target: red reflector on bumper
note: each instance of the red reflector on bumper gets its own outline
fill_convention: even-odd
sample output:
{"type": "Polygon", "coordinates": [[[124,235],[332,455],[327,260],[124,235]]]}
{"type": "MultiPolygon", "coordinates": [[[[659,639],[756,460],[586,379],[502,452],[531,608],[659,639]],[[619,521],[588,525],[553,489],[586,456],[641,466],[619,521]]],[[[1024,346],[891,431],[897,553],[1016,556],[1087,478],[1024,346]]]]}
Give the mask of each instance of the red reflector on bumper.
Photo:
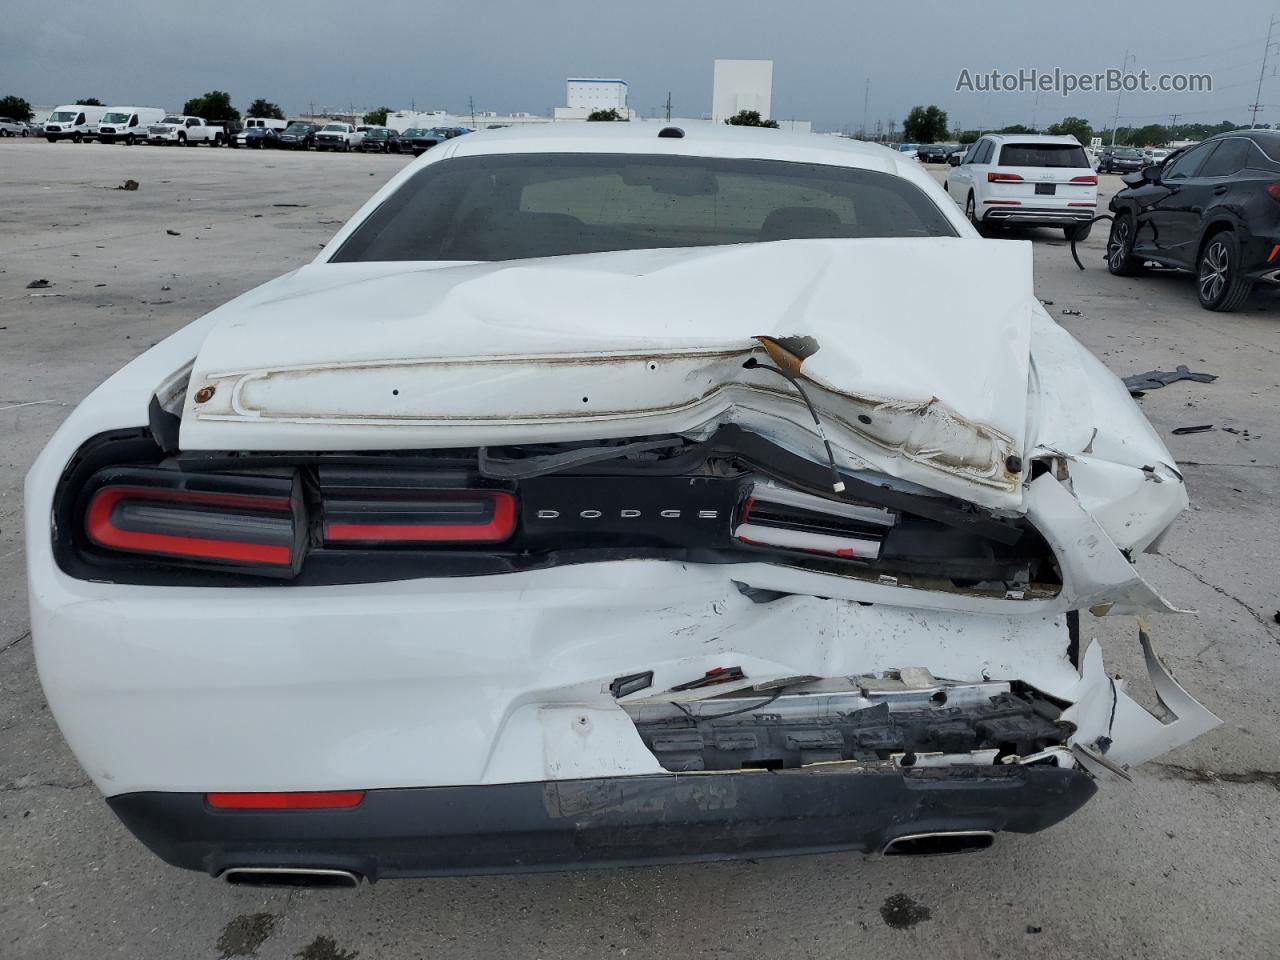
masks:
{"type": "Polygon", "coordinates": [[[358,806],[364,798],[365,791],[310,791],[306,792],[219,792],[206,794],[206,803],[213,808],[235,810],[293,810],[348,809],[358,806]]]}

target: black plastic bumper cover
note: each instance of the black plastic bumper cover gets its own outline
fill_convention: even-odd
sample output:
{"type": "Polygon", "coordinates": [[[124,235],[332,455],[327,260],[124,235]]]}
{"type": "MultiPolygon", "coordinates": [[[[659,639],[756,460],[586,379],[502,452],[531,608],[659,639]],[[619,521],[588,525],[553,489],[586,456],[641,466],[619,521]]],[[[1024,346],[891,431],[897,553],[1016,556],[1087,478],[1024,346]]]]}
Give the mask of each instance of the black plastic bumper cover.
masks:
{"type": "Polygon", "coordinates": [[[906,772],[856,770],[851,764],[788,771],[660,775],[512,784],[371,790],[356,809],[326,811],[250,812],[213,810],[199,793],[144,792],[111,797],[107,802],[133,833],[168,864],[217,875],[230,866],[328,867],[352,870],[367,878],[499,873],[856,850],[876,852],[895,837],[938,831],[977,830],[1030,833],[1049,827],[1079,809],[1095,792],[1094,782],[1082,772],[1045,766],[923,769],[906,772]]]}

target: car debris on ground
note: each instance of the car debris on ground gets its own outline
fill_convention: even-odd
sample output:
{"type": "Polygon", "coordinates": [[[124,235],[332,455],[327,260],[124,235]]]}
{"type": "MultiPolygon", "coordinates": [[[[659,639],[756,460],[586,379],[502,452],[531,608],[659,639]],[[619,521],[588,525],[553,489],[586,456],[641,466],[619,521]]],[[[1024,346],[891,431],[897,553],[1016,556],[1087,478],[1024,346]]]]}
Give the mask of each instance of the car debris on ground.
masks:
{"type": "Polygon", "coordinates": [[[1131,394],[1158,389],[1181,380],[1190,380],[1203,383],[1213,383],[1219,377],[1214,374],[1190,371],[1186,365],[1180,365],[1173,371],[1153,370],[1124,377],[1123,381],[1131,394]]]}

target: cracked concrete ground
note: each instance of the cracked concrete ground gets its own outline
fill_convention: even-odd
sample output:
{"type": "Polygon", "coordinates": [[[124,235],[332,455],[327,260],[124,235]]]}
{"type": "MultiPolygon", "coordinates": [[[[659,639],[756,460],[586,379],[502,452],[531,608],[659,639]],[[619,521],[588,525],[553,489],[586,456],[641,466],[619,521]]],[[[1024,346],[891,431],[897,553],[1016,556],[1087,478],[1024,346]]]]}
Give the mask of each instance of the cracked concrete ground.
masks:
{"type": "MultiPolygon", "coordinates": [[[[61,740],[37,684],[27,623],[20,520],[22,475],[72,405],[124,362],[208,308],[304,261],[403,161],[384,157],[60,145],[0,141],[0,865],[0,958],[126,957],[132,960],[243,957],[337,960],[410,957],[918,957],[1276,957],[1280,940],[1280,665],[1280,415],[1280,298],[1266,291],[1233,316],[1203,312],[1186,277],[1112,278],[1102,268],[1103,230],[1083,247],[1088,271],[1078,272],[1060,238],[1034,231],[1037,290],[1051,312],[1120,375],[1185,364],[1221,375],[1214,385],[1183,382],[1150,393],[1140,402],[1185,469],[1194,507],[1178,521],[1160,557],[1142,557],[1141,568],[1171,599],[1199,614],[1151,620],[1156,640],[1180,679],[1225,720],[1221,729],[1136,772],[1133,784],[1109,783],[1077,816],[1041,835],[1003,837],[988,854],[936,860],[878,861],[847,854],[745,863],[533,876],[389,882],[351,894],[235,890],[161,864],[115,821],[61,740]],[[1195,422],[1250,429],[1250,440],[1224,431],[1169,437],[1171,428],[1195,422]],[[137,193],[110,190],[127,177],[141,181],[137,193]],[[27,282],[44,277],[55,286],[29,292],[27,282]]],[[[1083,630],[1103,642],[1112,669],[1142,678],[1134,623],[1084,617],[1083,630]]]]}

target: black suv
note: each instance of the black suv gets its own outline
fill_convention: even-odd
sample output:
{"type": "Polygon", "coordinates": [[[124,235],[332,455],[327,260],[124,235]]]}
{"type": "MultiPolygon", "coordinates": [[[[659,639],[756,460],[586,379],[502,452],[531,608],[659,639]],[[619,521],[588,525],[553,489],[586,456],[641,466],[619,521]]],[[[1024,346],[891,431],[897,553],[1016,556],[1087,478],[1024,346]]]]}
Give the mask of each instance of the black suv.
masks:
{"type": "Polygon", "coordinates": [[[1132,172],[1142,169],[1147,163],[1143,152],[1137,147],[1104,147],[1099,160],[1099,173],[1132,172]]]}
{"type": "Polygon", "coordinates": [[[1215,312],[1239,309],[1255,282],[1280,282],[1280,131],[1241,130],[1219,135],[1172,154],[1161,166],[1148,166],[1139,173],[1124,177],[1127,187],[1113,195],[1108,205],[1114,216],[1107,247],[1107,262],[1110,273],[1129,277],[1141,271],[1148,260],[1160,266],[1195,272],[1200,305],[1215,312]]]}
{"type": "Polygon", "coordinates": [[[307,150],[315,146],[315,135],[320,128],[319,124],[304,122],[292,122],[280,135],[277,145],[282,148],[307,150]]]}

